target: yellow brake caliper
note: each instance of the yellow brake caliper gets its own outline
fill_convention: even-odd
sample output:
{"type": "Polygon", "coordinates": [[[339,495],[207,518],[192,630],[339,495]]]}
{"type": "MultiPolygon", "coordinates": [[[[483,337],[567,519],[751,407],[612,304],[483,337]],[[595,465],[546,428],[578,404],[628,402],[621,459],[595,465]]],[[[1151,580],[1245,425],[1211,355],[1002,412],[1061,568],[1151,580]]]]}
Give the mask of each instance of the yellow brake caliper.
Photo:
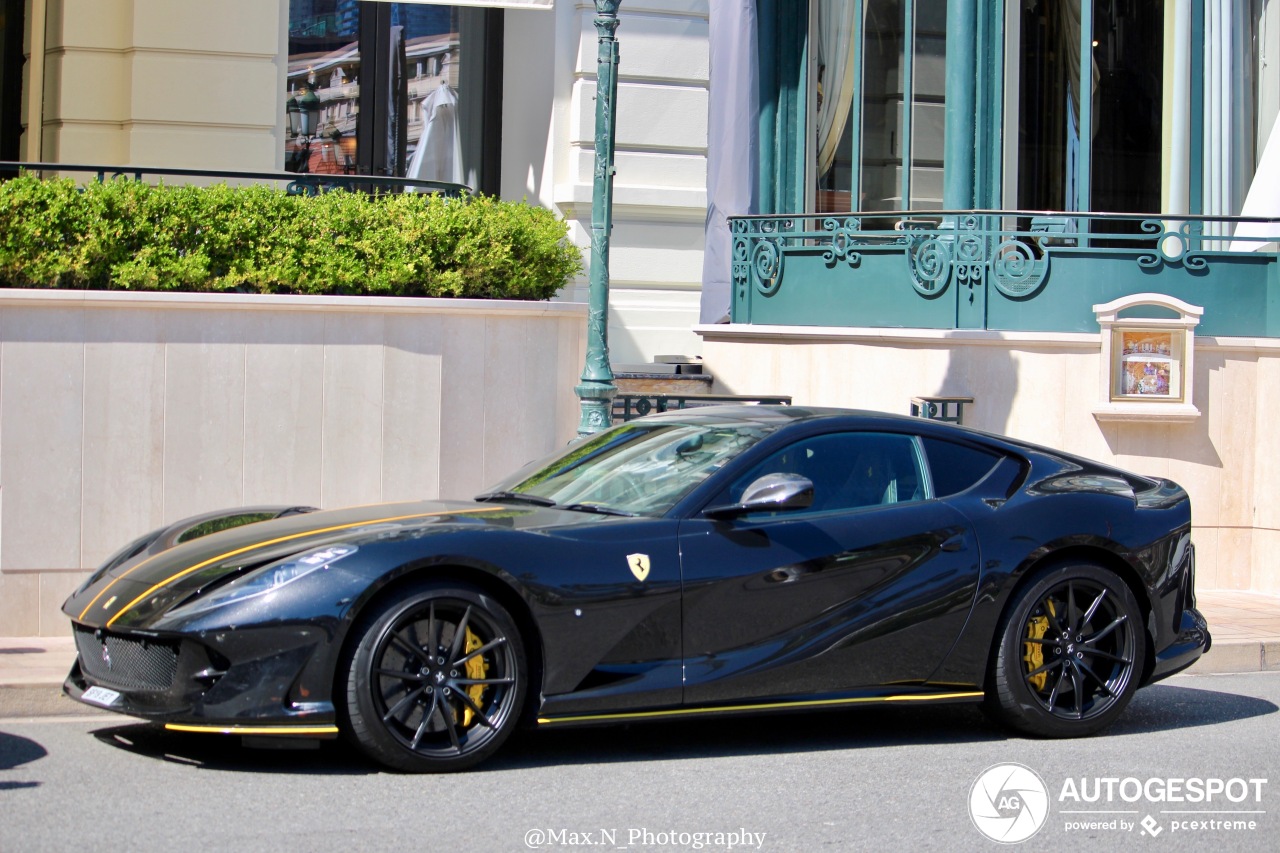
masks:
{"type": "MultiPolygon", "coordinates": [[[[1043,644],[1034,641],[1041,639],[1047,632],[1049,625],[1048,617],[1044,616],[1030,618],[1027,624],[1027,637],[1031,642],[1024,643],[1024,661],[1027,665],[1027,669],[1030,674],[1044,665],[1043,644]]],[[[1036,690],[1043,691],[1047,680],[1047,672],[1041,672],[1034,675],[1029,676],[1029,680],[1036,690]]],[[[1056,616],[1055,610],[1051,601],[1045,601],[1049,613],[1056,616]]]]}
{"type": "MultiPolygon", "coordinates": [[[[465,662],[466,675],[468,679],[484,679],[488,668],[483,655],[477,655],[465,662]]],[[[465,636],[465,653],[469,654],[483,646],[480,638],[468,627],[465,636]]],[[[467,688],[467,693],[476,706],[480,707],[481,699],[485,690],[485,685],[473,685],[467,688]]],[[[474,713],[469,707],[464,707],[462,718],[463,727],[469,727],[473,721],[474,713]]]]}

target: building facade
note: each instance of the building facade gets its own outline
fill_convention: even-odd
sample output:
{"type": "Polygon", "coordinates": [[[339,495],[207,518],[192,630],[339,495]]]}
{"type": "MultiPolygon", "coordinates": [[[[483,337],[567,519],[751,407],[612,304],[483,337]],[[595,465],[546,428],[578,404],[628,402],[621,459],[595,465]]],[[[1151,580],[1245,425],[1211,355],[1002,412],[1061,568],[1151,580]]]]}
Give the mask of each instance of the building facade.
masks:
{"type": "MultiPolygon", "coordinates": [[[[969,397],[964,422],[1181,481],[1193,493],[1202,585],[1280,592],[1280,502],[1269,487],[1280,465],[1280,443],[1270,426],[1280,408],[1280,131],[1280,0],[622,0],[609,341],[614,364],[636,364],[664,354],[703,355],[720,392],[790,395],[798,402],[909,412],[914,397],[969,397]]],[[[486,192],[556,209],[584,250],[590,241],[597,30],[591,0],[526,0],[398,3],[340,0],[0,0],[0,158],[63,163],[407,175],[464,182],[486,192]]],[[[89,566],[107,544],[138,532],[123,520],[119,537],[101,529],[78,552],[89,566]]],[[[24,541],[6,527],[0,543],[0,583],[17,590],[4,556],[24,541]]],[[[0,489],[0,518],[27,518],[12,485],[0,489]]],[[[586,303],[586,274],[559,298],[586,303]]],[[[42,608],[63,592],[51,580],[42,608]]]]}
{"type": "Polygon", "coordinates": [[[793,395],[798,401],[905,412],[940,397],[964,399],[964,423],[1177,480],[1193,495],[1201,585],[1280,592],[1280,572],[1272,556],[1280,540],[1280,509],[1270,487],[1280,454],[1272,429],[1280,351],[1280,130],[1280,2],[1050,0],[758,0],[720,5],[711,20],[712,84],[709,209],[731,212],[709,228],[702,317],[703,352],[722,392],[793,395]],[[716,111],[757,117],[740,136],[720,137],[716,111]]]}

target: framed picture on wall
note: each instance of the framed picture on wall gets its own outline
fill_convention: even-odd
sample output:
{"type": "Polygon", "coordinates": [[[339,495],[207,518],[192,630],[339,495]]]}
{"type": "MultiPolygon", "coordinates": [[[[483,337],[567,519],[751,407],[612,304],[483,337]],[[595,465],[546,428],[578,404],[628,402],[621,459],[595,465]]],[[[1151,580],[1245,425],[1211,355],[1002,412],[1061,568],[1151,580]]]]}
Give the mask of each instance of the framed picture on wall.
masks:
{"type": "Polygon", "coordinates": [[[1195,328],[1199,323],[1204,309],[1171,296],[1155,293],[1139,293],[1093,306],[1100,329],[1099,402],[1092,411],[1099,421],[1190,423],[1201,415],[1194,403],[1195,364],[1195,328]]]}
{"type": "Polygon", "coordinates": [[[1183,348],[1184,335],[1180,331],[1120,327],[1113,329],[1112,359],[1113,369],[1110,400],[1138,401],[1145,400],[1168,402],[1182,402],[1185,396],[1183,382],[1184,369],[1183,348]]]}

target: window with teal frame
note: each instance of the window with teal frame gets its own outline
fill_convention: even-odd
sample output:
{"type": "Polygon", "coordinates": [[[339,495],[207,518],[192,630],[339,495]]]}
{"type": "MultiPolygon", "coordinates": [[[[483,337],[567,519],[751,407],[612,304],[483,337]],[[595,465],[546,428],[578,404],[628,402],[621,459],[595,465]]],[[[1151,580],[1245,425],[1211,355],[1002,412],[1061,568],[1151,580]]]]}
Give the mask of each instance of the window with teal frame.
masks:
{"type": "Polygon", "coordinates": [[[1022,209],[1097,210],[1124,212],[1154,212],[1161,208],[1162,123],[1165,10],[1162,4],[1034,0],[1020,6],[1019,34],[1018,207],[1022,209]]]}
{"type": "Polygon", "coordinates": [[[946,33],[948,0],[821,0],[814,4],[810,51],[813,92],[808,125],[812,137],[810,207],[817,212],[919,210],[943,206],[944,132],[946,101],[946,33]]]}
{"type": "Polygon", "coordinates": [[[757,0],[761,99],[760,212],[851,212],[992,209],[1187,213],[1226,217],[1240,214],[1277,112],[1274,79],[1266,58],[1275,53],[1277,5],[1259,0],[1188,0],[1151,4],[1136,0],[757,0]]]}
{"type": "Polygon", "coordinates": [[[23,46],[24,8],[23,0],[0,0],[0,160],[20,160],[20,141],[22,133],[22,74],[24,62],[23,46]]]}

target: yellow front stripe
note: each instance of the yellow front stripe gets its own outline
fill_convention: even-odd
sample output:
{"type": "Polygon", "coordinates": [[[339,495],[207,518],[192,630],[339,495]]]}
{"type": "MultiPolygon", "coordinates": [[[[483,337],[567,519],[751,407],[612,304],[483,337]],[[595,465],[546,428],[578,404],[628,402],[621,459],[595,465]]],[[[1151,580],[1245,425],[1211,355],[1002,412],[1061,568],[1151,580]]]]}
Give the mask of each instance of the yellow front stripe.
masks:
{"type": "MultiPolygon", "coordinates": [[[[305,531],[242,547],[217,556],[189,567],[155,584],[127,604],[106,622],[106,627],[110,627],[131,608],[157,590],[191,573],[215,563],[254,550],[293,540],[341,530],[397,521],[451,515],[463,515],[506,510],[504,506],[482,507],[466,510],[450,510],[366,520],[305,531]]],[[[107,590],[103,589],[89,604],[80,616],[82,621],[94,602],[107,590]]]]}

